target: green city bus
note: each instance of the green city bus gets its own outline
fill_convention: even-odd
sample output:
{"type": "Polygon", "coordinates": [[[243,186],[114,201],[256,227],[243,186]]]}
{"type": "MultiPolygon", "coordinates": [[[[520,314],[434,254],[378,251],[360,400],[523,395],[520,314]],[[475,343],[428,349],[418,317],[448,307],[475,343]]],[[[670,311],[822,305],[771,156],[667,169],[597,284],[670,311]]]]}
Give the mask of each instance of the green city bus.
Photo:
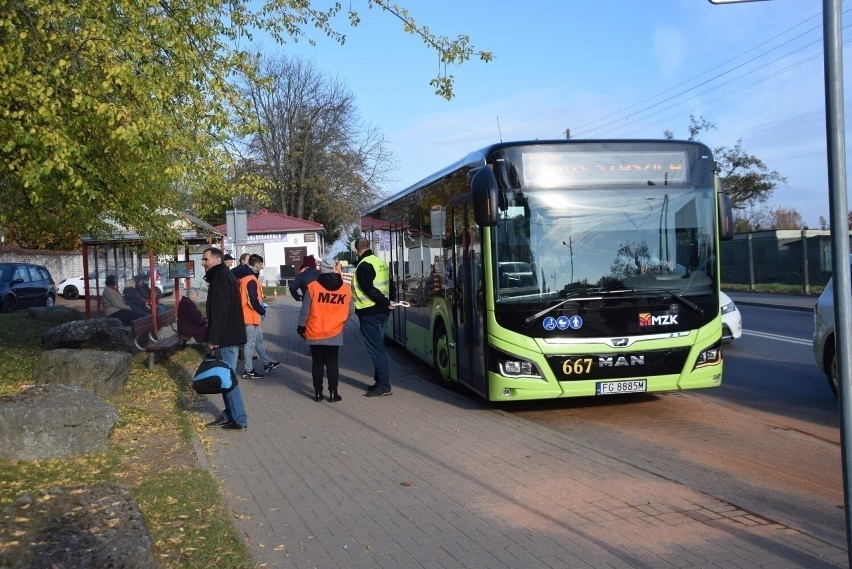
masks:
{"type": "Polygon", "coordinates": [[[733,228],[730,200],[722,191],[711,150],[698,142],[665,140],[558,140],[498,143],[484,148],[372,207],[362,218],[362,232],[372,243],[373,251],[389,263],[397,302],[387,326],[386,336],[433,366],[444,380],[460,383],[491,402],[681,390],[721,385],[722,367],[718,256],[720,239],[731,239],[733,228]]]}

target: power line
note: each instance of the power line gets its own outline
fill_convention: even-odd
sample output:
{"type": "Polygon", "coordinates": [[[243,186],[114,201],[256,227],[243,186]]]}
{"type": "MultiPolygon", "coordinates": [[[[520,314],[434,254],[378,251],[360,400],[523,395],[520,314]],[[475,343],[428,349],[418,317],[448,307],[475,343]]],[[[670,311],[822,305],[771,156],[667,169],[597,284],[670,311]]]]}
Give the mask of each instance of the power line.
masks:
{"type": "MultiPolygon", "coordinates": [[[[724,93],[710,100],[705,101],[686,110],[678,111],[654,123],[625,132],[620,132],[620,136],[627,136],[667,122],[682,116],[686,112],[691,113],[765,82],[821,57],[822,50],[783,68],[756,78],[746,84],[724,93]]],[[[699,97],[710,93],[745,77],[755,77],[749,74],[743,74],[731,80],[698,93],[699,97]]],[[[608,133],[619,132],[623,125],[617,125],[596,135],[604,138],[608,133]]],[[[638,120],[649,120],[662,112],[675,108],[678,105],[673,105],[638,120]]],[[[849,44],[852,40],[845,40],[844,45],[849,44]]],[[[625,122],[630,117],[624,117],[625,122]]]]}
{"type": "MultiPolygon", "coordinates": [[[[692,93],[697,90],[739,70],[747,69],[742,73],[697,94],[704,95],[746,78],[753,77],[757,69],[778,63],[820,42],[820,38],[786,52],[766,63],[760,61],[767,56],[820,29],[819,25],[811,27],[779,45],[767,50],[696,84],[694,82],[717,70],[726,66],[786,35],[821,15],[817,14],[808,18],[803,21],[712,68],[657,94],[636,103],[577,127],[572,127],[573,133],[581,132],[583,137],[603,137],[608,133],[620,131],[627,121],[647,121],[680,105],[675,103],[659,108],[692,93]],[[757,63],[761,65],[746,69],[749,65],[757,63]],[[656,100],[665,96],[663,100],[656,100]]],[[[822,53],[821,50],[807,58],[790,65],[779,71],[766,75],[743,86],[723,94],[692,109],[701,108],[761,83],[819,57],[822,53]]],[[[629,132],[644,130],[668,120],[683,116],[683,110],[674,115],[670,115],[658,122],[634,129],[629,132]]]]}
{"type": "MultiPolygon", "coordinates": [[[[579,129],[592,128],[596,123],[614,116],[620,115],[632,109],[655,99],[690,83],[720,68],[769,43],[795,29],[818,17],[820,15],[815,15],[755,46],[707,70],[672,87],[634,104],[578,127],[579,129]]],[[[778,49],[786,44],[783,44],[773,49],[778,49]]],[[[805,33],[812,31],[818,27],[812,28],[805,33]]],[[[724,75],[726,72],[719,75],[724,75]]]]}

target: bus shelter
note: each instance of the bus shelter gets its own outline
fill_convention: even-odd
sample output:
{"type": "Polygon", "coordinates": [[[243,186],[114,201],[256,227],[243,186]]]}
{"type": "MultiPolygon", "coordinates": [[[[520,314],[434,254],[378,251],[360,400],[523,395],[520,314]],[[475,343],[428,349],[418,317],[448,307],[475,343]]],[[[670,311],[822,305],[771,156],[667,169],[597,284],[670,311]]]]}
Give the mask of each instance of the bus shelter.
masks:
{"type": "Polygon", "coordinates": [[[115,275],[122,280],[138,275],[146,275],[151,293],[150,302],[152,317],[156,320],[157,307],[156,282],[158,278],[173,280],[175,307],[180,300],[182,283],[184,289],[189,288],[194,271],[203,271],[202,267],[194,267],[189,256],[210,246],[222,247],[224,235],[211,225],[189,214],[176,214],[175,225],[180,235],[179,245],[172,251],[155,251],[146,241],[144,237],[133,230],[117,228],[111,235],[104,237],[85,236],[81,238],[82,247],[86,320],[98,312],[98,304],[102,291],[102,275],[115,275]],[[168,266],[168,274],[164,274],[157,268],[164,264],[168,266]]]}

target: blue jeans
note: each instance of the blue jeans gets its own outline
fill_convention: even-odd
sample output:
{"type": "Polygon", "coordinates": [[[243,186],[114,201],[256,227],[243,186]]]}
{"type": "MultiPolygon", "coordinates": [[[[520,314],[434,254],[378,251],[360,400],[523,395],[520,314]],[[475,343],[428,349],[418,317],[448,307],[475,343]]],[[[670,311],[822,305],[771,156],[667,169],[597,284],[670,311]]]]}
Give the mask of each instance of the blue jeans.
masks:
{"type": "Polygon", "coordinates": [[[385,327],[390,315],[390,310],[386,313],[382,314],[359,315],[360,330],[365,340],[366,346],[374,365],[374,379],[377,389],[387,390],[391,390],[388,365],[384,341],[385,331],[385,327]]]}
{"type": "MultiPolygon", "coordinates": [[[[223,394],[225,409],[222,415],[229,421],[233,421],[243,426],[247,426],[247,414],[245,410],[244,404],[239,385],[229,392],[223,394]]],[[[226,363],[236,372],[236,367],[238,356],[239,346],[235,345],[219,348],[219,357],[226,363]]]]}
{"type": "Polygon", "coordinates": [[[262,367],[271,362],[271,361],[263,345],[263,332],[260,325],[246,325],[246,330],[247,340],[243,347],[243,351],[244,371],[249,371],[253,369],[253,355],[256,350],[262,367]]]}

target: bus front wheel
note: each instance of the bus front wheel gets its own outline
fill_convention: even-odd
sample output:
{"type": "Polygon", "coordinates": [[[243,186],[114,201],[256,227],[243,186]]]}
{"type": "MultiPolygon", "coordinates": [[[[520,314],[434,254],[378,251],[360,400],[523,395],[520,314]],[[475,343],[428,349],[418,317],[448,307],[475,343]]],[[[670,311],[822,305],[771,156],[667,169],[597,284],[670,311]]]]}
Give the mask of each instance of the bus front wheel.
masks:
{"type": "Polygon", "coordinates": [[[450,374],[450,361],[449,342],[446,328],[442,322],[439,322],[436,328],[433,340],[433,352],[434,364],[436,369],[443,380],[448,381],[451,379],[450,374]]]}

